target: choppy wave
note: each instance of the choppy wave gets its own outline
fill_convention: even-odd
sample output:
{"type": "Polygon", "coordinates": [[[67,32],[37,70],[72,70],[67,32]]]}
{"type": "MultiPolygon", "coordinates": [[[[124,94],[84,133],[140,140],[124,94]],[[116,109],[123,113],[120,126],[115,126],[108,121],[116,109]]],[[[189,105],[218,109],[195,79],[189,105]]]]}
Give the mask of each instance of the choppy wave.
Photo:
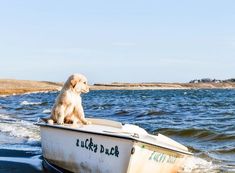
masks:
{"type": "Polygon", "coordinates": [[[23,101],[19,104],[22,105],[39,105],[43,103],[41,102],[33,102],[23,101]]]}
{"type": "Polygon", "coordinates": [[[148,111],[146,115],[164,115],[166,113],[163,111],[149,110],[151,111],[148,111]]]}
{"type": "Polygon", "coordinates": [[[45,109],[45,111],[44,109],[42,113],[46,113],[47,114],[51,113],[51,110],[49,109],[45,109]]]}
{"type": "Polygon", "coordinates": [[[193,157],[187,158],[187,159],[184,166],[183,171],[179,172],[182,173],[218,173],[219,169],[219,166],[215,164],[214,165],[212,161],[208,161],[206,160],[201,158],[195,157],[191,156],[193,157]]]}
{"type": "Polygon", "coordinates": [[[129,113],[129,111],[127,110],[118,110],[117,112],[116,110],[116,115],[128,115],[129,113]]]}
{"type": "MultiPolygon", "coordinates": [[[[235,127],[235,90],[175,90],[123,91],[119,91],[92,91],[82,96],[86,117],[104,118],[138,125],[151,133],[161,133],[179,142],[188,147],[190,151],[194,153],[194,157],[188,160],[183,173],[203,173],[210,172],[214,173],[225,172],[235,172],[235,127]]],[[[31,93],[5,97],[1,97],[0,102],[0,148],[11,148],[21,150],[34,150],[39,151],[40,145],[39,128],[33,124],[38,118],[47,117],[58,93],[59,92],[50,92],[48,93],[31,93]]]]}
{"type": "MultiPolygon", "coordinates": [[[[16,141],[20,141],[20,140],[28,143],[32,143],[36,142],[40,140],[39,130],[40,129],[31,122],[26,121],[14,118],[9,115],[6,115],[0,114],[0,120],[1,118],[0,127],[0,131],[1,133],[11,137],[15,137],[17,138],[16,141]]],[[[7,141],[2,141],[2,143],[11,143],[11,141],[7,141]]],[[[13,143],[15,142],[13,141],[12,141],[13,143]]]]}
{"type": "Polygon", "coordinates": [[[187,129],[179,129],[167,128],[164,128],[159,130],[159,132],[166,134],[164,135],[173,136],[186,137],[193,138],[200,138],[200,140],[205,140],[224,141],[235,140],[235,135],[227,134],[223,133],[223,134],[218,133],[211,130],[203,129],[197,129],[193,128],[187,129]]]}
{"type": "Polygon", "coordinates": [[[235,146],[232,148],[224,148],[215,150],[216,153],[223,154],[235,154],[235,146]]]}

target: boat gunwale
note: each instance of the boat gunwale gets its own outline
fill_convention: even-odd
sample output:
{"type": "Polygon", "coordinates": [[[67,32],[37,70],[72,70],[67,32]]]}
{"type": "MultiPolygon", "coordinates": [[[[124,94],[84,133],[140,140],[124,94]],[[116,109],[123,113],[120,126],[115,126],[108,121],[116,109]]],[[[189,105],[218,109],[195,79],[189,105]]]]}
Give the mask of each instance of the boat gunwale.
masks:
{"type": "Polygon", "coordinates": [[[116,133],[110,133],[104,132],[106,133],[90,131],[86,130],[78,129],[73,128],[59,125],[52,125],[38,122],[34,124],[38,126],[42,126],[50,128],[60,129],[65,130],[78,132],[92,134],[103,136],[113,137],[118,138],[124,139],[131,140],[134,142],[141,142],[145,144],[152,145],[161,148],[176,152],[187,155],[193,155],[193,153],[176,148],[177,149],[162,146],[154,143],[145,141],[146,140],[142,140],[139,138],[137,138],[133,136],[127,136],[119,135],[116,133]]]}

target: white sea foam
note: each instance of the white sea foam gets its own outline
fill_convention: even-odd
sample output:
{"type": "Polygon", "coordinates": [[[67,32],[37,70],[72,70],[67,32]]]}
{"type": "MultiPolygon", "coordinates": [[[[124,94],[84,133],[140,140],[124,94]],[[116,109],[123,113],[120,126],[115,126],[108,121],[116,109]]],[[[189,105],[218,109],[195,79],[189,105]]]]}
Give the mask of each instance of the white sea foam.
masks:
{"type": "MultiPolygon", "coordinates": [[[[2,122],[0,122],[0,132],[12,137],[16,137],[23,140],[28,142],[29,143],[33,142],[41,140],[40,139],[39,130],[40,129],[31,122],[26,121],[17,119],[10,116],[11,115],[6,115],[0,114],[0,120],[5,120],[2,122]]],[[[11,141],[5,141],[6,143],[11,141]]]]}
{"type": "Polygon", "coordinates": [[[49,109],[45,109],[45,111],[44,109],[42,113],[51,113],[51,110],[49,109]]]}
{"type": "MultiPolygon", "coordinates": [[[[58,88],[58,91],[40,91],[28,92],[20,94],[17,94],[18,95],[28,95],[32,94],[45,93],[55,93],[61,90],[62,89],[58,88]]],[[[16,94],[15,94],[15,95],[16,95],[16,94]]]]}
{"type": "Polygon", "coordinates": [[[217,173],[218,171],[219,166],[214,164],[213,163],[212,161],[208,161],[204,159],[192,156],[193,157],[187,158],[187,159],[185,163],[184,169],[179,173],[209,173],[207,172],[213,173],[217,173]]]}
{"type": "Polygon", "coordinates": [[[33,92],[19,93],[14,93],[6,95],[0,95],[0,97],[16,96],[19,95],[28,95],[32,94],[45,93],[56,93],[61,90],[62,87],[58,87],[57,91],[37,91],[33,92]]]}
{"type": "Polygon", "coordinates": [[[9,115],[4,114],[0,114],[0,119],[5,119],[3,120],[12,119],[9,115]]]}
{"type": "Polygon", "coordinates": [[[41,102],[32,102],[24,101],[19,104],[21,105],[39,105],[43,103],[41,102]]]}
{"type": "Polygon", "coordinates": [[[0,95],[0,99],[2,97],[3,98],[9,96],[7,95],[0,95]]]}
{"type": "Polygon", "coordinates": [[[0,149],[14,150],[19,151],[27,151],[25,152],[29,151],[32,152],[36,154],[41,154],[42,152],[41,147],[40,145],[36,146],[30,146],[29,144],[25,144],[19,143],[17,144],[2,144],[0,145],[0,149]]]}

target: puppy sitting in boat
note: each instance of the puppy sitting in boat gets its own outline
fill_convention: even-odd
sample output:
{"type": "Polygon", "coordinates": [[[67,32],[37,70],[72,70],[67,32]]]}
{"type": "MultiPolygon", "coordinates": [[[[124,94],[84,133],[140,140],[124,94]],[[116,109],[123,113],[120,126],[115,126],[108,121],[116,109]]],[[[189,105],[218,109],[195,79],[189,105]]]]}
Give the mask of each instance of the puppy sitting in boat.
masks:
{"type": "Polygon", "coordinates": [[[80,94],[83,93],[87,93],[89,92],[89,88],[86,77],[84,75],[80,74],[72,74],[67,80],[63,86],[63,87],[60,93],[56,99],[56,100],[51,112],[51,116],[47,121],[49,124],[58,123],[56,124],[73,123],[75,126],[79,121],[84,124],[90,124],[92,123],[85,119],[84,110],[83,111],[82,100],[80,94]]]}

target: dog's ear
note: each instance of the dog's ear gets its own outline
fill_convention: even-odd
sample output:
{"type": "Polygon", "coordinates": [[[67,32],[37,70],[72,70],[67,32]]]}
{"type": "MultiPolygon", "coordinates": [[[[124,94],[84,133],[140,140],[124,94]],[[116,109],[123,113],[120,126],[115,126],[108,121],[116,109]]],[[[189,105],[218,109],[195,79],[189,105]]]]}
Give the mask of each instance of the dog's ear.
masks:
{"type": "Polygon", "coordinates": [[[71,86],[74,88],[78,82],[79,83],[81,80],[81,78],[77,76],[74,76],[71,80],[71,86]]]}
{"type": "Polygon", "coordinates": [[[71,85],[73,89],[76,85],[78,81],[74,78],[71,80],[71,85]]]}

